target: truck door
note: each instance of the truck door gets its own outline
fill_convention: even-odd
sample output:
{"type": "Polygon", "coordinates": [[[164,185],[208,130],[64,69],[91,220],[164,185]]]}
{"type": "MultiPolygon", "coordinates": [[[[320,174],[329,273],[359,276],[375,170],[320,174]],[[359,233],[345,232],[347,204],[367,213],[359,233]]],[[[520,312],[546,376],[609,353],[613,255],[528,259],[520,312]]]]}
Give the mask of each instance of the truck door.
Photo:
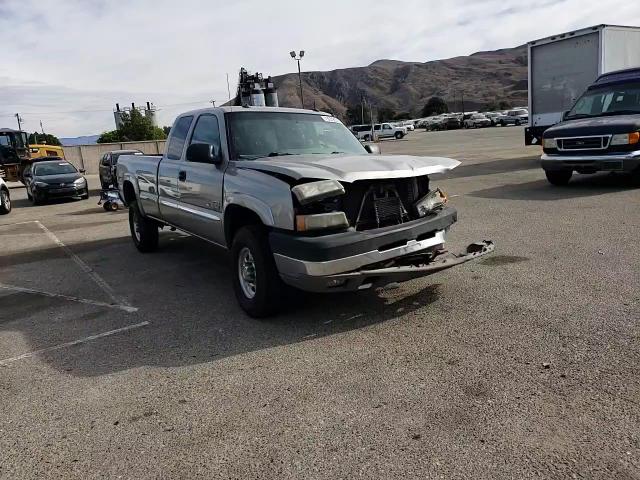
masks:
{"type": "MultiPolygon", "coordinates": [[[[181,214],[181,226],[186,230],[213,242],[224,245],[224,236],[222,226],[222,199],[224,168],[225,163],[218,165],[190,161],[186,158],[181,166],[178,187],[180,196],[181,214]]],[[[197,119],[190,138],[188,144],[201,143],[213,145],[219,153],[223,151],[221,139],[222,133],[220,129],[222,122],[214,113],[203,113],[197,119]]]]}
{"type": "Polygon", "coordinates": [[[178,180],[180,173],[183,169],[185,163],[183,154],[185,149],[186,138],[191,126],[193,120],[193,116],[185,116],[179,118],[172,127],[165,154],[160,163],[158,169],[158,181],[159,207],[162,218],[175,226],[182,227],[182,212],[180,208],[180,194],[178,186],[178,180]]]}

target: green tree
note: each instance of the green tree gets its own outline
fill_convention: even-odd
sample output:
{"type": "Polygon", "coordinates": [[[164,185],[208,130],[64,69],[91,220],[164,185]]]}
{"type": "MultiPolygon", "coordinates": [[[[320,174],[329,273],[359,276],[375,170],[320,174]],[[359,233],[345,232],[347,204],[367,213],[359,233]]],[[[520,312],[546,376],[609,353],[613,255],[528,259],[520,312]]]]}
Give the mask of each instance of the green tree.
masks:
{"type": "Polygon", "coordinates": [[[169,134],[171,129],[171,126],[163,126],[162,129],[165,135],[168,137],[169,134]]]}
{"type": "Polygon", "coordinates": [[[377,117],[379,122],[388,122],[394,120],[396,116],[396,112],[392,109],[387,107],[382,107],[378,109],[377,113],[377,117]]]}
{"type": "Polygon", "coordinates": [[[28,144],[44,144],[51,145],[60,146],[62,145],[59,139],[55,136],[51,134],[44,134],[36,132],[30,134],[28,138],[28,144]]]}
{"type": "Polygon", "coordinates": [[[426,117],[434,115],[438,115],[444,113],[448,113],[449,109],[447,104],[442,98],[433,96],[429,99],[424,107],[422,111],[422,116],[426,117]]]}
{"type": "Polygon", "coordinates": [[[411,112],[400,112],[395,115],[394,120],[407,120],[412,118],[413,116],[411,112]]]}
{"type": "Polygon", "coordinates": [[[503,100],[499,102],[499,109],[502,110],[507,110],[512,108],[511,104],[507,101],[503,100]]]}
{"type": "Polygon", "coordinates": [[[121,126],[116,130],[102,133],[96,142],[101,143],[108,143],[134,141],[157,140],[161,140],[166,138],[166,134],[162,128],[153,125],[150,119],[143,115],[137,110],[123,113],[121,118],[122,122],[121,126]]]}
{"type": "Polygon", "coordinates": [[[362,117],[362,109],[361,105],[352,105],[348,106],[345,114],[348,125],[363,124],[369,124],[371,120],[368,108],[365,105],[364,112],[364,120],[362,117]]]}

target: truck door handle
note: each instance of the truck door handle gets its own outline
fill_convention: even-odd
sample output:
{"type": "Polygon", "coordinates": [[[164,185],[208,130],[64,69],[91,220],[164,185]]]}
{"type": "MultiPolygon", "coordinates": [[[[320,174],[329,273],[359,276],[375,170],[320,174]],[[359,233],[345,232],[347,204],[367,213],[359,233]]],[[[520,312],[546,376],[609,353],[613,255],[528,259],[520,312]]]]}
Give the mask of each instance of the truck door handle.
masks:
{"type": "Polygon", "coordinates": [[[179,181],[186,181],[186,171],[179,171],[178,178],[179,181]]]}

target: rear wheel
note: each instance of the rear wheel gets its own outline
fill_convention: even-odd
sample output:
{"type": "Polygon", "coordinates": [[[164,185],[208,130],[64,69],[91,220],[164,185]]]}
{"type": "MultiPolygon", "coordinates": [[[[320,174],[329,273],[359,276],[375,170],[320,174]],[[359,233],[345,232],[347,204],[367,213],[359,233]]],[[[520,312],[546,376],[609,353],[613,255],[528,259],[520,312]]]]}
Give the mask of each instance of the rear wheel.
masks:
{"type": "Polygon", "coordinates": [[[515,123],[516,126],[520,126],[521,124],[520,120],[516,120],[515,123]]]}
{"type": "Polygon", "coordinates": [[[261,225],[250,225],[241,228],[234,237],[231,253],[234,291],[241,308],[250,316],[256,318],[265,317],[276,313],[281,303],[282,293],[284,286],[278,273],[272,253],[270,249],[266,233],[261,225]]]}
{"type": "Polygon", "coordinates": [[[545,174],[549,182],[554,185],[563,186],[568,184],[572,176],[573,172],[570,170],[545,170],[545,174]]]}
{"type": "Polygon", "coordinates": [[[159,235],[158,226],[156,222],[143,216],[136,201],[132,201],[129,207],[129,221],[131,234],[134,244],[139,251],[145,253],[151,252],[156,250],[158,246],[159,235]]]}
{"type": "Polygon", "coordinates": [[[10,213],[11,209],[11,202],[10,195],[8,189],[4,188],[0,189],[0,214],[6,214],[10,213]]]}

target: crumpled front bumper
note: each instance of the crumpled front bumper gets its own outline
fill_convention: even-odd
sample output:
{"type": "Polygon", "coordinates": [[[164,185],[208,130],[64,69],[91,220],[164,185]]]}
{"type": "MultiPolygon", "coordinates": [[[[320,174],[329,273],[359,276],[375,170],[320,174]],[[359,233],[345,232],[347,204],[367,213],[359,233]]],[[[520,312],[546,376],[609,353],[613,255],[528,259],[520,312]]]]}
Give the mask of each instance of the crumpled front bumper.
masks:
{"type": "Polygon", "coordinates": [[[431,260],[430,253],[412,254],[394,259],[398,265],[383,268],[363,268],[351,272],[322,276],[300,275],[291,275],[281,274],[282,279],[286,283],[303,290],[314,292],[334,292],[362,290],[384,286],[390,283],[401,282],[433,274],[478,258],[493,252],[495,247],[493,241],[486,240],[470,244],[465,252],[456,254],[442,254],[431,260]]]}

